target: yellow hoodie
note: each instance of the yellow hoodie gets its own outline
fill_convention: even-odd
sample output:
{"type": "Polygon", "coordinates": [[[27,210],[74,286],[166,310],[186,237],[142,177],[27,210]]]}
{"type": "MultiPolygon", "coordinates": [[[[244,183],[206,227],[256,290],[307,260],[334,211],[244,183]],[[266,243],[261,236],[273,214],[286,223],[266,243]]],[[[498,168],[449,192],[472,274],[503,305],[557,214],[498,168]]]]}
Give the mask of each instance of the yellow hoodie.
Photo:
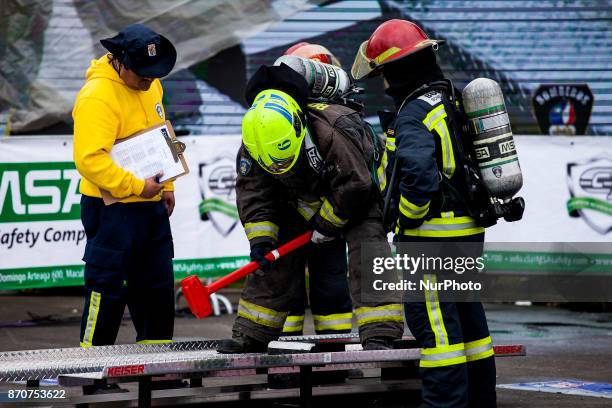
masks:
{"type": "MultiPolygon", "coordinates": [[[[160,195],[147,200],[139,196],[144,188],[144,180],[137,178],[131,173],[117,166],[112,160],[109,153],[114,143],[139,131],[165,121],[165,115],[162,104],[163,89],[159,80],[154,80],[148,91],[139,91],[129,88],[110,64],[107,54],[92,62],[86,74],[86,83],[77,95],[72,114],[74,121],[74,159],[77,169],[82,177],[80,188],[81,194],[101,198],[100,188],[108,191],[122,202],[151,201],[160,201],[160,195]]],[[[164,191],[173,191],[173,186],[170,182],[164,184],[164,191]]]]}

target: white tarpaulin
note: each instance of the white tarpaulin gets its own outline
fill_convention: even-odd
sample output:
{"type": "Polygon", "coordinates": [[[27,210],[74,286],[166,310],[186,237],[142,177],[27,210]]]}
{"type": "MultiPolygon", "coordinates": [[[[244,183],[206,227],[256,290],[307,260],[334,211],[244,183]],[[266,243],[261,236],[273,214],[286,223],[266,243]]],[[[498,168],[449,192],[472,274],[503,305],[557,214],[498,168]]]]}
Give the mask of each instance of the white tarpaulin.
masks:
{"type": "MultiPolygon", "coordinates": [[[[72,137],[8,137],[0,140],[0,289],[77,285],[82,283],[82,258],[85,242],[80,217],[78,186],[79,177],[72,162],[72,137]]],[[[515,137],[525,182],[519,194],[526,199],[526,211],[522,221],[510,224],[503,221],[487,230],[487,242],[610,242],[612,222],[612,139],[603,137],[526,137],[515,137]],[[568,212],[568,202],[574,216],[568,212]]],[[[240,143],[239,136],[181,137],[187,146],[186,157],[192,172],[176,181],[176,209],[171,219],[175,249],[175,271],[177,280],[192,272],[207,276],[224,274],[240,266],[247,260],[248,244],[237,215],[235,204],[235,156],[240,143]]]]}

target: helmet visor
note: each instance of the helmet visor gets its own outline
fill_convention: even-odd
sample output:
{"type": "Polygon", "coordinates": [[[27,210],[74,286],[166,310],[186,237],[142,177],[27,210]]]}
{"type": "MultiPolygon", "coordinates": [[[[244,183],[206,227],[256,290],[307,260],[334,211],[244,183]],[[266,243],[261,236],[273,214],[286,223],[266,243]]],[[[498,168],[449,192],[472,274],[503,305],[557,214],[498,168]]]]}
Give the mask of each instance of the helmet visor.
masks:
{"type": "Polygon", "coordinates": [[[355,80],[359,80],[364,78],[372,74],[376,67],[376,63],[372,60],[366,56],[366,52],[367,46],[368,41],[364,41],[361,45],[358,50],[354,61],[351,70],[351,74],[355,80]]]}
{"type": "Polygon", "coordinates": [[[281,174],[289,170],[292,166],[294,162],[295,156],[296,155],[294,155],[283,160],[266,165],[266,168],[270,173],[275,174],[281,174]]]}

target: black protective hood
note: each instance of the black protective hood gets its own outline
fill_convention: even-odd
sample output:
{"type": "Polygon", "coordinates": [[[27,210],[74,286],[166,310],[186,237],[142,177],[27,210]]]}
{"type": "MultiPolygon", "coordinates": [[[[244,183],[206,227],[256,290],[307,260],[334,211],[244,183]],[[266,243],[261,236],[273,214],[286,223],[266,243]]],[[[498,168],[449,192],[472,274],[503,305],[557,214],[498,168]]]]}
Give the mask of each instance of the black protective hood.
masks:
{"type": "Polygon", "coordinates": [[[297,103],[304,110],[309,98],[310,92],[307,81],[302,76],[285,64],[278,66],[270,66],[262,65],[249,80],[246,86],[245,93],[245,99],[248,105],[251,106],[256,96],[262,91],[269,89],[274,89],[282,91],[290,95],[297,103]]]}
{"type": "Polygon", "coordinates": [[[437,62],[434,51],[429,47],[410,56],[384,65],[382,73],[389,84],[389,88],[385,90],[385,93],[393,98],[396,108],[399,108],[405,98],[416,89],[425,84],[444,79],[444,76],[437,62]]]}

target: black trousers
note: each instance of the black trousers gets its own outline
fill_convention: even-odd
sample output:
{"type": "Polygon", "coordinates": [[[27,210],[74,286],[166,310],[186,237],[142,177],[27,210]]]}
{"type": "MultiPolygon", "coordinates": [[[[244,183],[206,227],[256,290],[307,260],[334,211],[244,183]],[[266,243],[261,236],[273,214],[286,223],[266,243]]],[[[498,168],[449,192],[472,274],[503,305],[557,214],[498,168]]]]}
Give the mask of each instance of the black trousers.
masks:
{"type": "Polygon", "coordinates": [[[172,260],[173,256],[173,243],[168,216],[163,202],[116,203],[106,207],[101,199],[83,195],[81,201],[81,217],[87,238],[87,242],[83,259],[85,263],[85,303],[82,317],[80,342],[83,347],[114,344],[125,309],[127,305],[140,342],[167,342],[172,340],[174,319],[174,284],[172,260]]]}
{"type": "Polygon", "coordinates": [[[308,284],[300,277],[296,277],[302,281],[293,299],[283,330],[283,335],[301,335],[303,331],[303,325],[306,305],[310,303],[316,334],[326,334],[349,333],[352,328],[352,303],[348,284],[347,245],[344,239],[339,238],[332,241],[310,246],[307,256],[307,261],[309,277],[308,284]]]}
{"type": "MultiPolygon", "coordinates": [[[[429,293],[424,302],[405,302],[405,317],[409,328],[423,350],[420,363],[420,371],[423,383],[422,388],[423,408],[496,408],[496,372],[493,351],[484,309],[480,302],[439,302],[437,293],[429,293]]],[[[484,242],[484,233],[470,236],[450,238],[417,238],[396,235],[394,239],[398,242],[430,242],[434,241],[467,242],[484,242]]],[[[476,256],[482,255],[482,248],[479,252],[476,256]]]]}

